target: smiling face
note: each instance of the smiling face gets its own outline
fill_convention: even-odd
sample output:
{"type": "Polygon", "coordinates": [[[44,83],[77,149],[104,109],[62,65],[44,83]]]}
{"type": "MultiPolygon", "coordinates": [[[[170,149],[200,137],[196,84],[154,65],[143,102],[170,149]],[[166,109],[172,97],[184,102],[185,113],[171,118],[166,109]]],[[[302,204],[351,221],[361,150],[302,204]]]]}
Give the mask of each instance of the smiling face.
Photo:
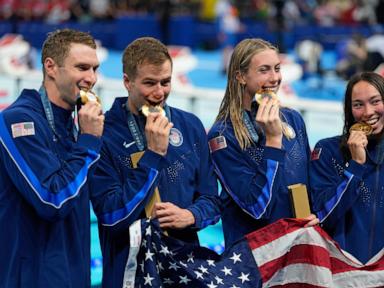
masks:
{"type": "Polygon", "coordinates": [[[170,92],[171,88],[172,65],[170,61],[166,60],[163,64],[159,65],[150,64],[145,62],[137,67],[137,71],[136,76],[132,79],[129,78],[127,74],[124,74],[124,84],[129,93],[128,102],[129,107],[132,112],[133,113],[137,114],[141,107],[145,104],[154,106],[159,105],[163,107],[170,92]]]}
{"type": "Polygon", "coordinates": [[[252,99],[257,91],[262,90],[271,90],[275,92],[279,89],[280,84],[282,78],[280,70],[281,63],[277,51],[272,49],[266,49],[254,55],[251,60],[248,70],[243,74],[238,76],[239,80],[245,87],[244,99],[244,103],[247,103],[246,99],[252,99]]]}
{"type": "Polygon", "coordinates": [[[352,110],[352,114],[356,122],[363,122],[368,124],[372,126],[373,130],[372,134],[378,134],[382,132],[384,125],[384,106],[382,97],[379,92],[374,86],[369,83],[365,81],[360,81],[355,84],[352,90],[351,98],[352,110]]]}

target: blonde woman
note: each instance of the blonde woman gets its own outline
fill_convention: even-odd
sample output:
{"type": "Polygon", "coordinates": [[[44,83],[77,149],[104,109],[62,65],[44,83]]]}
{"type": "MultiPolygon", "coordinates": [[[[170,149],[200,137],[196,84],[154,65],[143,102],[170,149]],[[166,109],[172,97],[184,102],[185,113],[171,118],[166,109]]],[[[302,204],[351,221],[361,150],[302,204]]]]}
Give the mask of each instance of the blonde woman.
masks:
{"type": "MultiPolygon", "coordinates": [[[[262,39],[245,39],[236,46],[232,55],[229,66],[227,88],[217,118],[208,135],[210,147],[216,170],[222,184],[223,190],[221,194],[222,206],[222,216],[225,244],[228,246],[246,234],[260,228],[281,218],[293,217],[289,200],[288,186],[299,183],[308,184],[308,168],[310,151],[304,122],[299,113],[291,109],[280,107],[278,97],[265,97],[255,102],[255,94],[262,90],[273,96],[278,90],[282,79],[280,69],[281,65],[277,48],[262,39]]],[[[317,224],[318,219],[312,214],[308,219],[308,225],[317,224]]]]}

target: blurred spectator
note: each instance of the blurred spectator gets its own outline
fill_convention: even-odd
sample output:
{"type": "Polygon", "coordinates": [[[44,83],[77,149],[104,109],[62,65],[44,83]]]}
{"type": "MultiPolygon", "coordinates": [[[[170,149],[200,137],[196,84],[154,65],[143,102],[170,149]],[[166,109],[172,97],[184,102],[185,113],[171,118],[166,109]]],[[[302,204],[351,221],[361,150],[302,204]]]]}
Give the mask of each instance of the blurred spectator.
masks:
{"type": "Polygon", "coordinates": [[[72,21],[85,22],[90,22],[92,19],[88,12],[89,11],[88,6],[88,1],[82,1],[72,0],[70,7],[70,20],[72,21]]]}
{"type": "Polygon", "coordinates": [[[116,0],[115,2],[114,0],[115,8],[115,12],[116,10],[115,17],[118,17],[131,14],[133,13],[133,9],[129,7],[128,1],[122,1],[116,0]]]}
{"type": "Polygon", "coordinates": [[[201,3],[200,5],[201,0],[173,0],[173,5],[174,15],[193,15],[198,16],[200,9],[201,3]]]}
{"type": "Polygon", "coordinates": [[[270,17],[269,26],[271,30],[271,31],[275,31],[277,38],[277,48],[278,46],[281,53],[285,53],[284,37],[284,33],[286,29],[285,24],[286,26],[286,20],[284,14],[284,7],[286,3],[286,1],[282,0],[274,0],[269,3],[271,3],[271,7],[274,7],[273,17],[271,12],[270,17]]]}
{"type": "Polygon", "coordinates": [[[307,39],[297,43],[295,47],[295,51],[299,59],[299,63],[303,66],[303,78],[307,78],[309,76],[316,74],[320,74],[321,72],[320,60],[322,55],[323,49],[322,45],[318,42],[311,40],[307,39]]]}
{"type": "Polygon", "coordinates": [[[89,0],[89,11],[94,20],[103,20],[112,19],[113,17],[113,8],[109,0],[89,0]]]}
{"type": "Polygon", "coordinates": [[[15,11],[15,15],[17,19],[21,19],[29,21],[32,20],[33,2],[32,2],[28,0],[17,0],[19,1],[15,1],[15,7],[14,5],[15,11]]]}
{"type": "Polygon", "coordinates": [[[267,2],[269,1],[263,0],[252,0],[252,7],[250,7],[254,9],[248,9],[251,11],[253,10],[255,14],[255,15],[254,19],[258,21],[264,21],[268,20],[268,18],[271,12],[271,4],[267,2]]]}
{"type": "Polygon", "coordinates": [[[384,58],[384,26],[381,26],[377,25],[373,27],[374,34],[367,38],[366,40],[367,50],[370,52],[379,52],[384,58]]]}
{"type": "Polygon", "coordinates": [[[214,21],[216,17],[215,7],[216,3],[217,0],[203,0],[205,1],[201,1],[200,12],[200,19],[204,21],[214,21]]]}
{"type": "Polygon", "coordinates": [[[366,66],[365,68],[369,71],[374,71],[380,64],[384,63],[384,27],[382,26],[374,26],[373,31],[374,29],[374,34],[367,38],[366,41],[366,45],[368,53],[366,66]]]}
{"type": "Polygon", "coordinates": [[[354,34],[350,40],[345,43],[345,48],[341,50],[342,56],[341,54],[341,58],[337,64],[336,69],[337,74],[341,77],[345,79],[349,79],[354,73],[364,72],[368,54],[365,37],[359,34],[354,34]]]}
{"type": "Polygon", "coordinates": [[[172,0],[159,0],[158,5],[157,9],[156,9],[160,24],[160,28],[162,36],[162,41],[165,45],[169,45],[170,38],[169,31],[169,25],[172,12],[173,5],[172,0]]]}
{"type": "Polygon", "coordinates": [[[344,7],[343,8],[340,14],[340,18],[339,20],[340,24],[345,25],[355,25],[357,24],[357,20],[355,16],[355,12],[357,8],[356,1],[346,1],[348,2],[346,6],[344,7]]]}
{"type": "Polygon", "coordinates": [[[336,24],[339,17],[340,12],[337,6],[333,1],[327,0],[319,0],[318,2],[318,6],[315,8],[314,13],[315,18],[318,25],[323,26],[332,26],[336,24]]]}
{"type": "Polygon", "coordinates": [[[237,8],[231,4],[228,0],[218,0],[216,7],[216,13],[218,18],[220,31],[219,34],[219,43],[221,44],[222,54],[222,67],[221,69],[224,74],[226,74],[230,58],[233,50],[238,41],[237,36],[240,31],[244,29],[243,25],[240,21],[237,8]]]}
{"type": "Polygon", "coordinates": [[[31,1],[28,1],[30,6],[31,18],[33,20],[43,20],[48,11],[48,5],[47,1],[41,0],[35,0],[31,1]]]}
{"type": "Polygon", "coordinates": [[[61,23],[66,21],[69,20],[70,16],[71,16],[70,11],[70,6],[71,4],[69,0],[52,0],[48,2],[48,9],[45,21],[46,20],[47,23],[53,23],[51,24],[61,23]]]}
{"type": "Polygon", "coordinates": [[[16,0],[0,0],[0,20],[9,20],[13,18],[14,18],[14,12],[16,8],[16,0]]]}
{"type": "Polygon", "coordinates": [[[295,2],[300,11],[301,23],[313,23],[314,21],[314,10],[316,6],[317,3],[316,0],[295,0],[295,2]]]}
{"type": "Polygon", "coordinates": [[[339,75],[345,79],[347,79],[355,73],[366,71],[373,71],[382,63],[384,63],[384,42],[383,27],[379,26],[375,26],[373,35],[365,39],[363,35],[357,34],[343,44],[343,42],[339,43],[338,50],[341,55],[341,58],[337,65],[336,70],[339,75]]]}
{"type": "MultiPolygon", "coordinates": [[[[221,44],[225,45],[224,38],[237,40],[238,34],[242,29],[240,19],[245,23],[253,23],[252,21],[266,22],[269,31],[273,34],[272,38],[283,52],[285,48],[293,48],[294,41],[287,41],[284,34],[286,32],[290,33],[292,27],[303,25],[311,25],[316,24],[324,26],[347,25],[353,25],[357,27],[361,24],[384,23],[384,0],[266,0],[123,0],[0,0],[0,20],[13,21],[12,32],[17,33],[18,21],[45,21],[49,23],[60,23],[68,21],[88,22],[114,18],[126,15],[145,15],[154,13],[158,16],[164,42],[169,42],[169,19],[176,15],[188,15],[195,16],[204,21],[216,21],[216,7],[221,7],[217,10],[220,14],[217,19],[222,30],[220,38],[221,44]],[[223,17],[223,11],[228,10],[227,6],[236,7],[230,17],[223,17]],[[229,35],[235,35],[235,37],[227,37],[229,35]]],[[[228,57],[230,49],[223,49],[224,63],[228,57]]],[[[214,47],[217,43],[215,38],[214,47]]]]}
{"type": "Polygon", "coordinates": [[[375,8],[377,23],[380,24],[384,25],[384,12],[383,14],[384,8],[384,0],[378,0],[378,1],[375,8]]]}
{"type": "Polygon", "coordinates": [[[297,1],[289,0],[285,2],[282,11],[283,16],[285,21],[284,25],[286,28],[290,28],[295,25],[300,24],[301,20],[301,17],[299,8],[296,2],[297,1]]]}
{"type": "MultiPolygon", "coordinates": [[[[374,8],[376,3],[376,0],[356,0],[352,1],[356,4],[356,7],[353,15],[354,19],[357,23],[363,24],[367,24],[371,25],[376,23],[376,16],[374,8]]],[[[384,11],[381,12],[384,13],[384,11]]]]}

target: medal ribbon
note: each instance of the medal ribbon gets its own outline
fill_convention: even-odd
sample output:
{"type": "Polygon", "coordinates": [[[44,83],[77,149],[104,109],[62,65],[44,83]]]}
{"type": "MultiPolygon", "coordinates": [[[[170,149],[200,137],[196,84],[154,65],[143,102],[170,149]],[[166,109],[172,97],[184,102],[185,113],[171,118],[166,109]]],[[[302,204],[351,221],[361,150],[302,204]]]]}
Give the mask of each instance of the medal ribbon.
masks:
{"type": "Polygon", "coordinates": [[[243,111],[243,121],[245,126],[248,131],[253,142],[256,143],[259,141],[259,135],[256,130],[254,121],[251,120],[247,112],[245,111],[243,111]]]}
{"type": "MultiPolygon", "coordinates": [[[[129,129],[134,139],[139,150],[138,152],[131,154],[131,159],[133,168],[137,168],[137,164],[144,153],[143,151],[145,148],[145,138],[140,129],[139,128],[138,124],[135,119],[128,106],[128,101],[125,106],[128,115],[127,119],[129,129]]],[[[151,218],[152,211],[155,204],[161,201],[160,193],[158,187],[155,187],[153,194],[150,198],[145,208],[145,213],[147,218],[151,218]]],[[[163,110],[164,108],[167,118],[171,121],[170,109],[168,105],[164,105],[163,110]]],[[[167,235],[166,231],[163,232],[167,235]]]]}
{"type": "MultiPolygon", "coordinates": [[[[54,135],[53,137],[53,141],[56,142],[60,136],[57,132],[56,127],[55,129],[54,117],[51,103],[48,98],[46,91],[42,84],[39,89],[39,92],[41,100],[44,110],[46,118],[51,129],[54,135]]],[[[78,131],[75,125],[72,125],[72,130],[75,141],[77,141],[78,133],[78,131]]]]}

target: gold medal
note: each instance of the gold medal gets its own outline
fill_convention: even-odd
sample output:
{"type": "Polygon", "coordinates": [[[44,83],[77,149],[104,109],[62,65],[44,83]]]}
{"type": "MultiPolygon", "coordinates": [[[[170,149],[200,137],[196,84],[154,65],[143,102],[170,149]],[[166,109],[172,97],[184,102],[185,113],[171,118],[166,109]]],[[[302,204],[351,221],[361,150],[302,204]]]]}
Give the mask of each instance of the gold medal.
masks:
{"type": "Polygon", "coordinates": [[[277,97],[276,93],[274,91],[265,89],[263,90],[259,90],[255,95],[255,99],[259,105],[262,101],[265,97],[268,97],[270,99],[276,99],[277,97]]]}
{"type": "Polygon", "coordinates": [[[81,102],[82,105],[86,104],[89,101],[93,101],[98,103],[101,104],[101,101],[99,97],[93,92],[89,90],[88,91],[80,90],[80,94],[79,98],[81,102]]]}
{"type": "Polygon", "coordinates": [[[367,136],[371,134],[373,131],[373,130],[372,126],[366,123],[362,122],[357,122],[350,127],[349,132],[354,131],[360,131],[364,132],[367,136]]]}
{"type": "Polygon", "coordinates": [[[295,138],[296,136],[296,134],[293,128],[286,122],[282,121],[282,131],[285,137],[289,140],[291,140],[295,138]]]}
{"type": "Polygon", "coordinates": [[[164,115],[165,117],[165,112],[163,108],[159,105],[154,106],[144,105],[143,105],[141,109],[141,111],[143,114],[143,115],[147,117],[149,114],[150,113],[161,113],[163,117],[164,115]]]}

